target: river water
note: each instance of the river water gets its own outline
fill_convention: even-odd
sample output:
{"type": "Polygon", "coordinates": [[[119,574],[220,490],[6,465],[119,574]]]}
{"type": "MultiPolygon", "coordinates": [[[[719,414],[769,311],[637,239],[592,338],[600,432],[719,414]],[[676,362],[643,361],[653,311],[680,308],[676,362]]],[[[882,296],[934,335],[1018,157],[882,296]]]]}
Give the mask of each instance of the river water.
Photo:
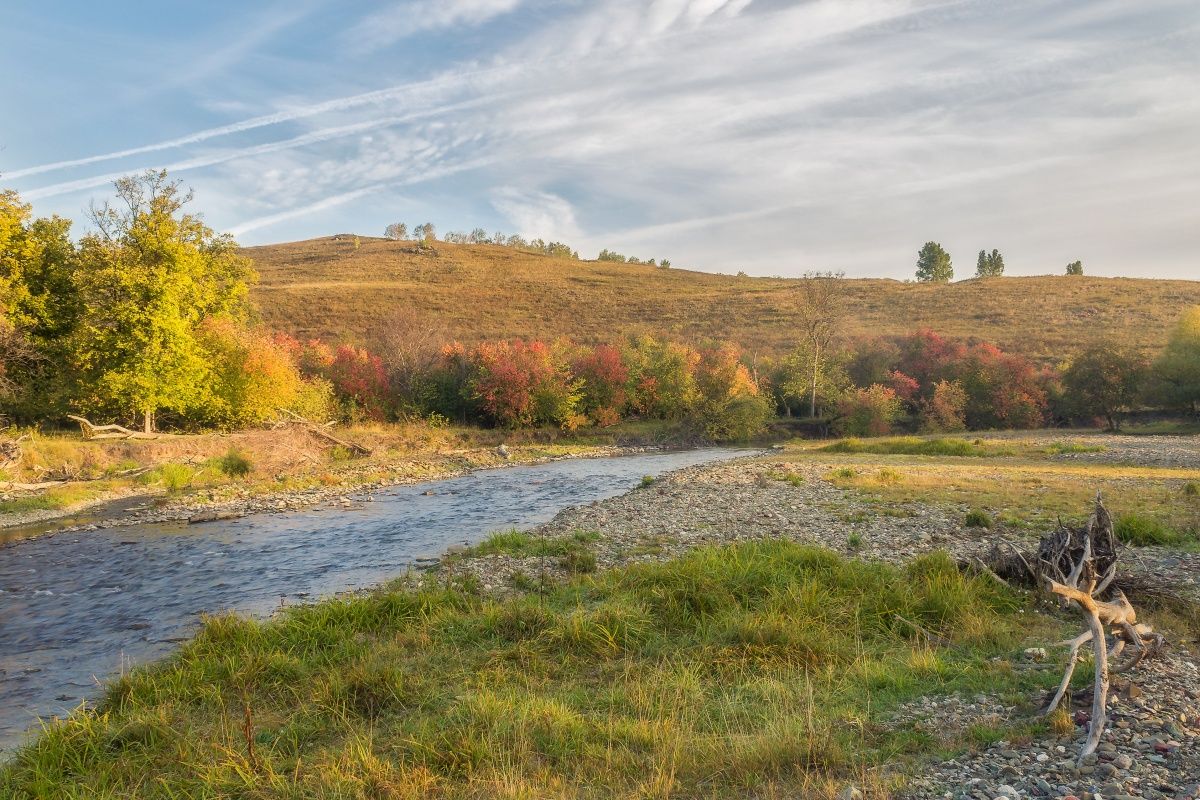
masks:
{"type": "Polygon", "coordinates": [[[642,476],[750,454],[747,450],[700,449],[593,459],[575,459],[482,471],[456,478],[353,494],[350,508],[320,508],[299,513],[265,514],[190,526],[184,523],[148,524],[29,538],[0,546],[0,752],[14,748],[40,717],[65,714],[99,691],[99,681],[128,667],[166,654],[196,629],[200,614],[229,610],[265,616],[285,598],[290,604],[370,586],[404,572],[416,559],[434,557],[453,544],[476,542],[497,529],[532,526],[552,519],[560,510],[618,495],[634,487],[642,476]]]}

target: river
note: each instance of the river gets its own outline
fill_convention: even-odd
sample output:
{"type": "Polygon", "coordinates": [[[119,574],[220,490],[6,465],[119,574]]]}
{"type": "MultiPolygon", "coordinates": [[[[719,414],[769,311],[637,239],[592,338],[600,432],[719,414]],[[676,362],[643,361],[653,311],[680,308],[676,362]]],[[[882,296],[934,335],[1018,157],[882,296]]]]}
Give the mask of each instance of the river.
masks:
{"type": "Polygon", "coordinates": [[[495,530],[532,526],[550,520],[562,509],[615,496],[633,488],[641,478],[701,463],[748,455],[755,451],[710,448],[602,458],[582,458],[480,471],[456,478],[352,494],[352,504],[193,525],[182,523],[148,524],[39,536],[0,545],[0,752],[14,748],[39,718],[65,714],[99,691],[100,682],[126,668],[165,655],[196,630],[200,614],[230,610],[264,616],[283,601],[292,604],[377,584],[404,572],[419,559],[437,557],[450,545],[474,543],[495,530]]]}

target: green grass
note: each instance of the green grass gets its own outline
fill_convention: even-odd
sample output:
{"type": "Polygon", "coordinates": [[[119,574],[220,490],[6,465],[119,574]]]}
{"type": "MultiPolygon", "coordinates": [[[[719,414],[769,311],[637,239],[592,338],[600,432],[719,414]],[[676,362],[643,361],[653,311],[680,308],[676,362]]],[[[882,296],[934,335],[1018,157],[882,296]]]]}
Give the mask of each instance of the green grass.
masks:
{"type": "Polygon", "coordinates": [[[236,448],[231,448],[222,456],[216,460],[217,466],[224,475],[238,479],[247,476],[253,471],[253,464],[245,454],[236,448]]]}
{"type": "Polygon", "coordinates": [[[1187,533],[1171,528],[1158,519],[1144,514],[1130,513],[1119,516],[1114,525],[1114,532],[1120,541],[1136,546],[1159,545],[1157,546],[1179,546],[1194,541],[1195,537],[1187,533]]]}
{"type": "Polygon", "coordinates": [[[766,477],[773,480],[787,483],[794,487],[802,486],[805,482],[803,475],[792,471],[786,472],[774,471],[766,472],[766,477]]]}
{"type": "Polygon", "coordinates": [[[943,456],[988,457],[1015,455],[1015,451],[1011,448],[984,443],[980,440],[971,441],[957,438],[925,438],[909,436],[878,439],[868,439],[846,438],[820,448],[820,452],[943,456]]]}
{"type": "Polygon", "coordinates": [[[0,513],[22,513],[36,511],[59,511],[94,498],[111,488],[111,484],[107,482],[92,482],[82,485],[70,485],[48,489],[40,494],[24,496],[0,501],[0,513]]]}
{"type": "Polygon", "coordinates": [[[993,522],[993,518],[987,511],[980,509],[972,509],[966,514],[964,522],[966,527],[973,527],[990,528],[993,522]]]}
{"type": "Polygon", "coordinates": [[[500,554],[518,557],[538,557],[543,556],[562,557],[578,550],[584,545],[599,539],[599,533],[588,531],[577,531],[568,538],[548,538],[534,535],[525,531],[513,530],[496,532],[490,535],[482,542],[466,550],[462,555],[466,557],[477,557],[500,554]]]}
{"type": "Polygon", "coordinates": [[[847,779],[883,791],[873,767],[924,747],[929,737],[877,724],[895,705],[929,693],[1030,690],[1054,682],[1056,675],[1014,671],[1005,664],[1027,638],[1061,635],[1002,586],[960,573],[946,554],[926,555],[903,568],[843,560],[829,551],[783,542],[759,542],[693,552],[677,560],[584,576],[540,594],[499,601],[429,579],[419,588],[399,588],[290,609],[266,624],[227,615],[208,619],[197,636],[171,658],[110,683],[97,709],[52,724],[0,769],[0,797],[127,798],[139,797],[364,798],[829,796],[847,779]],[[952,647],[931,650],[897,614],[954,642],[952,647]]]}
{"type": "Polygon", "coordinates": [[[646,488],[651,486],[655,484],[657,480],[656,476],[650,475],[644,475],[641,479],[639,485],[642,488],[646,488]]]}
{"type": "Polygon", "coordinates": [[[1095,453],[1104,452],[1107,448],[1102,445],[1090,445],[1077,442],[1052,442],[1042,450],[1048,454],[1054,455],[1063,454],[1095,453]]]}

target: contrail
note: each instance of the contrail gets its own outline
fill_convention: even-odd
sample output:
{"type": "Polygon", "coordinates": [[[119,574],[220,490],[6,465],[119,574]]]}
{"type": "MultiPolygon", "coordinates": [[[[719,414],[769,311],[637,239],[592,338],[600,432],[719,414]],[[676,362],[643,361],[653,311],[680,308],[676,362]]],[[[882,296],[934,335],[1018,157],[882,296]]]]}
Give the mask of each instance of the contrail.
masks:
{"type": "MultiPolygon", "coordinates": [[[[171,173],[175,173],[223,163],[241,158],[270,153],[323,142],[342,137],[393,126],[440,114],[453,112],[497,101],[498,96],[494,95],[408,114],[323,129],[284,140],[192,158],[151,169],[164,169],[171,173]]],[[[24,198],[34,200],[110,184],[131,171],[127,170],[122,172],[96,176],[44,186],[21,193],[24,198]]]]}
{"type": "Polygon", "coordinates": [[[425,91],[450,89],[467,83],[474,78],[488,76],[507,70],[513,70],[514,66],[509,65],[451,74],[426,81],[395,86],[256,117],[148,145],[80,158],[43,164],[5,173],[6,178],[12,179],[137,155],[170,149],[259,128],[360,106],[376,104],[425,91]]]}

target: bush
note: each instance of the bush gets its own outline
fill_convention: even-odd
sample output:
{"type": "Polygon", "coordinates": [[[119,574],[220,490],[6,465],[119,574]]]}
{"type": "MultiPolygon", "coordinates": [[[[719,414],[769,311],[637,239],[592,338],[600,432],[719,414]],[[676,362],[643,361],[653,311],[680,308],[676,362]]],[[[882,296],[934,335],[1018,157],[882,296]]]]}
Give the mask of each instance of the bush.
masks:
{"type": "Polygon", "coordinates": [[[641,488],[645,488],[653,485],[657,480],[655,476],[651,475],[644,475],[641,480],[639,484],[641,488]]]}
{"type": "Polygon", "coordinates": [[[848,393],[838,405],[838,418],[834,423],[834,428],[840,435],[859,436],[877,436],[889,433],[892,427],[902,414],[902,405],[893,389],[876,383],[866,389],[858,389],[848,393]]]}
{"type": "Polygon", "coordinates": [[[226,454],[218,459],[218,467],[226,476],[238,478],[248,476],[253,470],[253,466],[251,461],[241,452],[235,448],[231,448],[226,454]]]}
{"type": "Polygon", "coordinates": [[[1200,483],[1192,481],[1184,485],[1182,489],[1183,494],[1188,497],[1195,497],[1200,496],[1200,483]]]}
{"type": "Polygon", "coordinates": [[[972,509],[967,514],[965,518],[965,523],[966,527],[990,528],[993,523],[991,515],[983,509],[972,509]]]}
{"type": "Polygon", "coordinates": [[[1115,523],[1114,532],[1119,540],[1134,546],[1143,546],[1156,545],[1163,546],[1180,544],[1186,538],[1183,534],[1168,527],[1158,519],[1137,513],[1122,515],[1115,523]]]}
{"type": "Polygon", "coordinates": [[[559,560],[559,565],[573,574],[595,573],[597,566],[597,560],[595,555],[590,551],[582,549],[573,549],[559,560]]]}
{"type": "Polygon", "coordinates": [[[703,414],[703,419],[705,435],[714,441],[747,441],[762,433],[773,413],[770,405],[766,399],[758,395],[738,395],[707,405],[703,414]]]}
{"type": "Polygon", "coordinates": [[[196,474],[195,470],[185,464],[171,463],[161,465],[155,470],[157,478],[168,491],[174,492],[182,490],[190,485],[196,474]]]}

